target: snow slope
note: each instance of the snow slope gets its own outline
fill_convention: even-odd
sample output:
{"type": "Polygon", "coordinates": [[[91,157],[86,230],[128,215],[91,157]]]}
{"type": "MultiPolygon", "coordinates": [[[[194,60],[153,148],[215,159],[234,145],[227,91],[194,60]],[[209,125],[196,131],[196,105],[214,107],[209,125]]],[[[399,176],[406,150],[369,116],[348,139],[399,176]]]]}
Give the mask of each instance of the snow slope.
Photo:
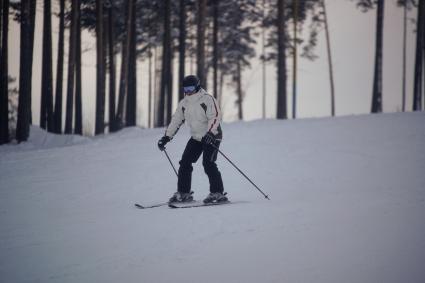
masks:
{"type": "MultiPolygon", "coordinates": [[[[0,282],[351,282],[425,282],[425,115],[421,113],[403,113],[289,121],[271,120],[225,124],[222,150],[271,197],[271,201],[266,200],[220,156],[218,161],[229,198],[240,203],[226,206],[173,210],[166,207],[142,210],[133,207],[134,201],[146,204],[168,199],[175,189],[176,178],[163,153],[157,151],[156,142],[164,129],[147,130],[131,128],[109,136],[94,138],[63,138],[33,130],[31,142],[25,144],[0,147],[0,282]]],[[[196,199],[202,199],[208,192],[207,179],[199,161],[194,170],[193,187],[196,199]]],[[[176,166],[188,137],[188,130],[184,127],[167,149],[176,166]]]]}

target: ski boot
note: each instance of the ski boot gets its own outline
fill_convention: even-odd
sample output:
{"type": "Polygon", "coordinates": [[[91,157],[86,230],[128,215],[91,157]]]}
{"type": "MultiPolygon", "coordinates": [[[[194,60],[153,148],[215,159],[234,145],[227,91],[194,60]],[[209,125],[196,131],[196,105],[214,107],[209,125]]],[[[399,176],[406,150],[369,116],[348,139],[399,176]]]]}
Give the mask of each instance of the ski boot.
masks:
{"type": "Polygon", "coordinates": [[[211,203],[224,202],[228,201],[228,198],[226,197],[227,193],[222,193],[216,192],[218,193],[211,193],[202,201],[207,204],[207,203],[211,203]]]}
{"type": "Polygon", "coordinates": [[[188,193],[185,193],[177,192],[169,199],[169,203],[178,202],[192,202],[193,200],[193,195],[192,197],[193,192],[192,191],[188,193]]]}

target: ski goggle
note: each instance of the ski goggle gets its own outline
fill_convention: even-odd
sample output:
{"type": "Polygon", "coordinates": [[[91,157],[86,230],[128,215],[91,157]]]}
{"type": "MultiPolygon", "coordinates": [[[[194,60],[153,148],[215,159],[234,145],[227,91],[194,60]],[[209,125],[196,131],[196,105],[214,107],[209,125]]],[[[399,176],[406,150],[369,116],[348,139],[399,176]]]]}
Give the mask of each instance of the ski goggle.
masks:
{"type": "Polygon", "coordinates": [[[184,93],[191,93],[195,92],[196,88],[196,86],[187,86],[182,89],[184,89],[184,93]]]}

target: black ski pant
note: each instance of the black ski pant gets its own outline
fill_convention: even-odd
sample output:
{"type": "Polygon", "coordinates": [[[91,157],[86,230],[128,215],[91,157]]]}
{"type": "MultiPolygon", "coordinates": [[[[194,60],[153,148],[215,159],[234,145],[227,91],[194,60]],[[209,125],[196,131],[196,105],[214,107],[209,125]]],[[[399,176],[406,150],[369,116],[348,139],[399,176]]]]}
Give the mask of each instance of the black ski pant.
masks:
{"type": "MultiPolygon", "coordinates": [[[[182,193],[189,193],[191,190],[191,183],[193,167],[192,164],[196,163],[202,153],[203,153],[203,163],[204,170],[208,177],[210,185],[210,192],[214,193],[217,192],[223,193],[223,184],[221,174],[218,169],[216,162],[218,150],[210,145],[206,145],[192,138],[188,142],[184,151],[182,157],[181,161],[179,162],[180,166],[178,172],[178,191],[182,193]]],[[[218,148],[220,144],[218,141],[215,145],[218,148]]]]}

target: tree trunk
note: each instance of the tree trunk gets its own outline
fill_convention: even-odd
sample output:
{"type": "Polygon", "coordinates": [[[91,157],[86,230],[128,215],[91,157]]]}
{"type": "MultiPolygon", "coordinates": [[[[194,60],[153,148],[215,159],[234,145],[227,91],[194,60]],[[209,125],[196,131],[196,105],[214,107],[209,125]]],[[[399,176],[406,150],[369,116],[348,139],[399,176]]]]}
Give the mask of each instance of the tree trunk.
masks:
{"type": "Polygon", "coordinates": [[[262,58],[263,56],[262,65],[262,118],[265,119],[266,117],[266,64],[265,57],[266,55],[265,50],[266,42],[265,37],[266,29],[264,26],[265,17],[266,5],[266,0],[263,0],[262,6],[262,22],[263,20],[262,27],[262,58]]]}
{"type": "Polygon", "coordinates": [[[371,112],[374,113],[382,112],[382,78],[383,42],[384,4],[384,0],[378,0],[377,14],[376,35],[375,63],[374,78],[373,86],[372,103],[371,112]]]}
{"type": "Polygon", "coordinates": [[[36,2],[38,1],[30,1],[30,22],[31,20],[30,29],[30,45],[29,66],[29,78],[30,76],[29,87],[29,105],[30,118],[29,116],[30,122],[30,126],[32,123],[32,77],[33,64],[34,44],[34,33],[35,29],[36,9],[36,2]]]}
{"type": "Polygon", "coordinates": [[[407,39],[406,41],[407,33],[407,3],[405,3],[404,8],[403,27],[403,53],[402,57],[403,62],[402,77],[402,112],[405,112],[406,98],[406,45],[407,39]]]}
{"type": "Polygon", "coordinates": [[[224,72],[220,72],[220,76],[219,91],[219,102],[220,108],[222,111],[223,114],[224,112],[224,101],[223,96],[224,80],[224,72]]]}
{"type": "Polygon", "coordinates": [[[55,129],[55,133],[60,134],[62,133],[62,109],[63,75],[63,71],[64,65],[63,67],[64,55],[64,22],[65,4],[65,0],[60,0],[59,28],[58,51],[57,65],[56,86],[55,112],[54,110],[55,119],[54,123],[55,129]]]}
{"type": "Polygon", "coordinates": [[[31,11],[31,1],[21,1],[21,13],[22,19],[21,24],[20,45],[20,63],[19,86],[19,94],[18,115],[16,135],[16,139],[20,142],[28,140],[29,134],[29,129],[31,110],[30,112],[31,104],[30,96],[31,94],[31,74],[30,70],[31,62],[30,64],[31,54],[31,17],[30,19],[31,11]]]}
{"type": "Polygon", "coordinates": [[[112,1],[111,0],[111,4],[108,8],[108,38],[109,44],[108,42],[109,60],[109,131],[113,133],[116,129],[115,123],[116,99],[116,78],[115,65],[114,44],[115,40],[114,29],[114,23],[115,25],[114,17],[112,1]]]}
{"type": "Polygon", "coordinates": [[[1,37],[0,68],[1,72],[0,79],[0,145],[4,144],[9,142],[9,122],[8,115],[9,111],[8,106],[8,28],[9,0],[4,0],[0,5],[2,5],[0,11],[0,29],[1,37]]]}
{"type": "MultiPolygon", "coordinates": [[[[425,27],[422,27],[422,109],[425,109],[425,27]]],[[[423,4],[422,9],[422,23],[424,23],[425,19],[425,4],[423,4]]]]}
{"type": "Polygon", "coordinates": [[[82,84],[81,61],[81,0],[76,0],[78,1],[77,10],[77,21],[76,28],[77,28],[76,35],[76,66],[75,64],[76,69],[75,102],[75,116],[74,133],[81,135],[83,134],[82,115],[82,84]]]}
{"type": "Polygon", "coordinates": [[[416,51],[415,61],[414,80],[414,86],[413,107],[413,111],[420,111],[422,107],[422,90],[423,86],[422,81],[423,63],[424,47],[424,28],[425,6],[425,1],[421,0],[418,6],[417,26],[416,51]]]}
{"type": "Polygon", "coordinates": [[[131,17],[130,36],[129,57],[128,84],[126,106],[126,127],[135,126],[136,124],[137,88],[137,74],[136,69],[137,65],[136,46],[136,36],[137,38],[136,29],[136,1],[138,0],[133,0],[132,4],[133,6],[131,11],[132,13],[131,17]]]}
{"type": "Polygon", "coordinates": [[[179,35],[179,80],[178,84],[179,88],[179,101],[183,99],[184,97],[184,93],[182,85],[182,82],[184,78],[185,74],[185,51],[186,47],[185,43],[186,39],[186,13],[185,0],[180,0],[180,11],[179,28],[180,32],[179,35]]]}
{"type": "Polygon", "coordinates": [[[287,78],[286,73],[286,58],[285,49],[286,45],[285,31],[286,30],[285,26],[284,9],[285,9],[284,0],[278,0],[278,18],[277,22],[278,38],[278,47],[277,70],[277,119],[287,119],[287,101],[286,82],[287,78]]]}
{"type": "Polygon", "coordinates": [[[206,81],[205,72],[205,30],[206,8],[206,0],[199,0],[198,3],[197,27],[197,75],[200,80],[202,86],[205,86],[206,81]]]}
{"type": "Polygon", "coordinates": [[[240,58],[237,62],[237,75],[236,79],[237,87],[237,93],[238,101],[237,99],[238,111],[238,118],[239,120],[243,120],[243,99],[242,84],[242,80],[241,75],[242,77],[240,58]]]}
{"type": "Polygon", "coordinates": [[[104,62],[105,58],[104,53],[104,44],[103,39],[104,35],[103,24],[104,23],[103,16],[103,0],[96,0],[96,62],[97,66],[96,75],[96,114],[95,135],[102,134],[104,133],[104,129],[105,99],[105,66],[104,62]]]}
{"type": "Polygon", "coordinates": [[[152,107],[152,55],[151,48],[149,45],[148,54],[149,54],[148,61],[148,118],[147,127],[150,128],[151,128],[152,107]]]}
{"type": "Polygon", "coordinates": [[[52,59],[52,37],[51,14],[51,0],[44,0],[44,10],[43,33],[42,70],[41,100],[40,115],[40,124],[41,128],[48,129],[49,132],[53,132],[54,128],[53,105],[53,90],[52,59]]]}
{"type": "MultiPolygon", "coordinates": [[[[168,61],[167,83],[168,85],[166,94],[167,100],[166,125],[167,123],[167,125],[171,122],[172,114],[173,88],[173,83],[172,85],[173,79],[173,71],[172,73],[173,67],[173,58],[172,45],[171,32],[170,34],[170,45],[168,53],[169,58],[168,61]]],[[[170,29],[171,31],[171,26],[170,29]]]]}
{"type": "Polygon", "coordinates": [[[154,100],[153,104],[154,106],[153,121],[153,126],[155,127],[159,127],[159,122],[160,116],[163,116],[164,111],[163,106],[164,105],[159,103],[161,103],[161,90],[160,86],[161,82],[161,76],[162,72],[160,68],[160,63],[162,66],[162,58],[160,58],[160,54],[159,47],[155,46],[154,67],[153,89],[153,96],[154,100]]]}
{"type": "Polygon", "coordinates": [[[117,129],[121,129],[123,126],[123,122],[124,104],[127,92],[128,92],[128,69],[130,49],[130,45],[131,37],[130,39],[131,29],[131,21],[133,4],[133,0],[127,0],[126,25],[126,35],[124,39],[122,50],[122,58],[120,80],[119,89],[118,108],[116,118],[116,123],[117,129]]]}
{"type": "Polygon", "coordinates": [[[213,66],[213,95],[217,100],[218,94],[218,30],[219,4],[219,0],[214,0],[213,13],[213,66]]]}
{"type": "Polygon", "coordinates": [[[1,40],[2,42],[3,27],[2,29],[3,25],[3,1],[0,1],[0,65],[1,63],[1,51],[2,43],[1,40]]]}
{"type": "Polygon", "coordinates": [[[293,90],[292,109],[292,118],[294,119],[296,118],[297,100],[297,34],[298,14],[298,0],[294,0],[293,3],[293,14],[294,18],[293,29],[294,35],[293,64],[293,90]]]}
{"type": "Polygon", "coordinates": [[[171,80],[171,39],[170,26],[171,4],[170,0],[165,0],[164,15],[164,29],[163,46],[162,67],[161,80],[159,100],[159,106],[157,120],[157,126],[161,127],[164,126],[169,119],[168,114],[168,106],[170,102],[171,97],[169,96],[171,87],[170,78],[171,80]]]}
{"type": "Polygon", "coordinates": [[[335,116],[335,92],[333,74],[333,67],[331,53],[330,38],[328,24],[328,20],[326,11],[326,7],[325,0],[322,0],[322,4],[324,17],[324,22],[326,35],[327,49],[328,56],[329,74],[330,79],[331,99],[331,116],[335,116]]]}
{"type": "Polygon", "coordinates": [[[74,89],[75,69],[76,47],[76,39],[78,15],[77,12],[78,0],[72,0],[71,17],[71,25],[69,38],[68,76],[67,83],[66,113],[65,124],[65,134],[72,134],[72,129],[74,102],[74,89]]]}

